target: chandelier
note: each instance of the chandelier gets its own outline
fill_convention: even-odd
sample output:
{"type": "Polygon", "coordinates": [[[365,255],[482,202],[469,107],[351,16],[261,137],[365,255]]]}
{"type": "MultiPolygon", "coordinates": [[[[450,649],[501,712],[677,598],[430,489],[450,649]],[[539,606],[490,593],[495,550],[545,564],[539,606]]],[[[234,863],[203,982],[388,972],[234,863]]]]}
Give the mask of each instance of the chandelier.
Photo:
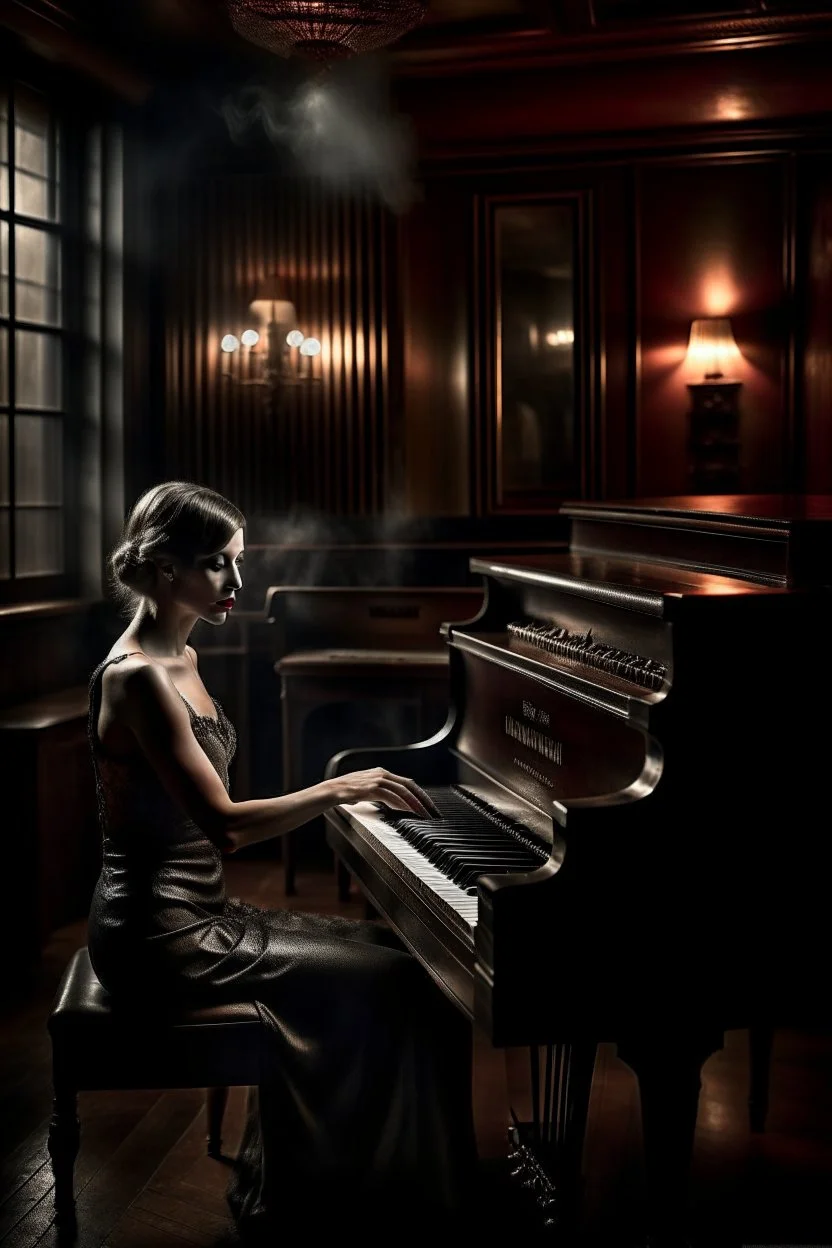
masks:
{"type": "Polygon", "coordinates": [[[295,55],[325,64],[373,51],[394,41],[421,22],[427,7],[427,0],[227,0],[231,22],[236,31],[248,40],[282,56],[295,55]]]}

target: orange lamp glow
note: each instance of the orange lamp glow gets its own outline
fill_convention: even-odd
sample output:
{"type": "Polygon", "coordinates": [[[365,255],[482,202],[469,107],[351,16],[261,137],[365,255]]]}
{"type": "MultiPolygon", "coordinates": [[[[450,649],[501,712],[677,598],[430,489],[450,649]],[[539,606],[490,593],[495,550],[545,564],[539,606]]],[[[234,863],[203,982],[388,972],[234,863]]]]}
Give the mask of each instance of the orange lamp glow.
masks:
{"type": "Polygon", "coordinates": [[[708,318],[694,320],[691,325],[687,356],[687,360],[702,369],[705,380],[717,380],[724,377],[726,367],[741,357],[734,338],[730,318],[708,318]]]}

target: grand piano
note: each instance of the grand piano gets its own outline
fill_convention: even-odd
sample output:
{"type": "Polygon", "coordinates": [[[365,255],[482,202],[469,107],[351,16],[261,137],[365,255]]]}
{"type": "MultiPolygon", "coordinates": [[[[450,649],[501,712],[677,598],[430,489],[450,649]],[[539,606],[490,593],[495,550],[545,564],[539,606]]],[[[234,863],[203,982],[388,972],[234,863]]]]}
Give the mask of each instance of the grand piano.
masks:
{"type": "Polygon", "coordinates": [[[825,654],[832,597],[832,498],[825,496],[695,496],[564,505],[572,529],[567,553],[470,560],[484,584],[483,607],[473,619],[441,625],[450,658],[451,709],[438,734],[403,748],[343,751],[328,762],[327,775],[378,765],[412,777],[429,790],[443,817],[424,821],[366,804],[337,807],[327,815],[329,842],[367,896],[461,1011],[511,1058],[513,1097],[510,1140],[516,1175],[537,1199],[547,1225],[568,1234],[576,1221],[583,1138],[596,1045],[612,1041],[639,1078],[651,1232],[671,1244],[683,1235],[685,1192],[703,1063],[733,1027],[770,1037],[772,1027],[818,1020],[826,952],[822,808],[826,734],[815,726],[829,705],[830,667],[825,654]],[[524,1052],[524,1078],[517,1071],[517,1051],[524,1052]]]}

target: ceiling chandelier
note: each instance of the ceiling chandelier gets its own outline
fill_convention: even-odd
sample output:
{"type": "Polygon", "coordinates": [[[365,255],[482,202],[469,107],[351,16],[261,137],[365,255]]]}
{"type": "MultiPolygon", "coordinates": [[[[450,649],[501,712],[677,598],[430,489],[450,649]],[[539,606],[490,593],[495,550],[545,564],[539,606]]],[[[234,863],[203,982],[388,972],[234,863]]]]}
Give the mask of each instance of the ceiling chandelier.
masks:
{"type": "Polygon", "coordinates": [[[372,51],[389,44],[420,23],[427,9],[427,0],[227,0],[230,19],[235,30],[246,39],[282,56],[298,56],[326,64],[372,51]]]}

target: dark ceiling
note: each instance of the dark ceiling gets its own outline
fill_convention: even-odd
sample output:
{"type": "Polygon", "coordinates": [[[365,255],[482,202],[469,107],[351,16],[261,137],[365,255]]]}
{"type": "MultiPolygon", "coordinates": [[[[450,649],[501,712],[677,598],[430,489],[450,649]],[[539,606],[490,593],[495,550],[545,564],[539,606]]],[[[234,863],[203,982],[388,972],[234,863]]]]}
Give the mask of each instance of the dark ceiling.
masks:
{"type": "MultiPolygon", "coordinates": [[[[644,41],[758,36],[780,27],[806,26],[823,14],[823,22],[832,22],[832,7],[811,0],[430,0],[423,22],[384,51],[388,63],[406,73],[442,61],[452,66],[482,54],[491,59],[521,58],[531,53],[589,57],[613,43],[625,46],[644,41]]],[[[92,46],[128,73],[150,85],[244,80],[254,72],[274,73],[281,60],[239,37],[231,26],[224,0],[32,0],[0,0],[0,24],[9,13],[8,25],[21,29],[21,17],[59,27],[92,46]]]]}
{"type": "MultiPolygon", "coordinates": [[[[602,36],[635,28],[649,28],[756,19],[769,20],[830,12],[830,6],[810,0],[430,0],[422,25],[399,40],[390,51],[406,53],[488,36],[498,39],[501,33],[540,31],[565,38],[602,36]]],[[[262,52],[247,44],[232,30],[224,0],[115,0],[106,4],[98,0],[0,0],[0,9],[20,7],[67,14],[82,30],[133,61],[140,59],[151,65],[186,67],[188,58],[210,56],[219,52],[223,57],[259,58],[262,52]]]]}

